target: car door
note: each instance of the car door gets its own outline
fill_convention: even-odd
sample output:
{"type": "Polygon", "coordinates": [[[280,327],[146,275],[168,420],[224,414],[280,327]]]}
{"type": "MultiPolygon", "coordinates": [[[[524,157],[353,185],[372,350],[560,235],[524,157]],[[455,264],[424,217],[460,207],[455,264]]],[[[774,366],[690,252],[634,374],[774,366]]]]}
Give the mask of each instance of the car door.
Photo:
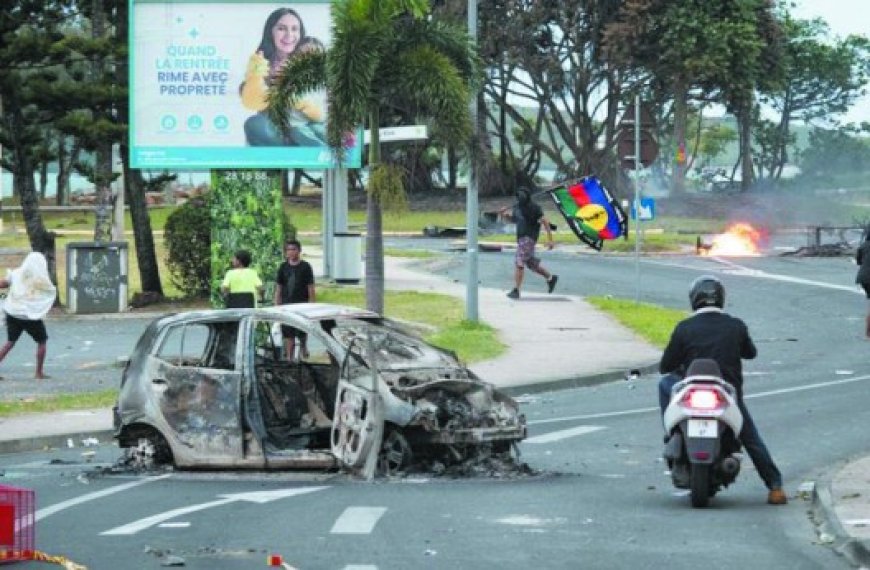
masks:
{"type": "Polygon", "coordinates": [[[241,459],[243,442],[240,402],[240,371],[238,353],[239,322],[234,320],[222,322],[186,322],[172,326],[165,332],[157,350],[153,355],[155,374],[150,380],[162,419],[185,450],[183,463],[193,465],[230,465],[241,459]]]}
{"type": "Polygon", "coordinates": [[[351,341],[342,364],[338,382],[331,434],[331,449],[333,454],[344,467],[368,479],[374,476],[377,464],[377,458],[383,438],[384,420],[383,401],[377,390],[378,385],[377,368],[366,364],[374,362],[372,358],[373,351],[370,337],[362,336],[351,341]]]}

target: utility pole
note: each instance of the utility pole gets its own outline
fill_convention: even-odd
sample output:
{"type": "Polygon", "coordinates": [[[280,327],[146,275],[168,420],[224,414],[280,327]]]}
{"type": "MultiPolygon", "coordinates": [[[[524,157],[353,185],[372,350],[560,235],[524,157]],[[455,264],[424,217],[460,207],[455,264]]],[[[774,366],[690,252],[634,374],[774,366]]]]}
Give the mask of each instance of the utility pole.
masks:
{"type": "MultiPolygon", "coordinates": [[[[466,319],[473,322],[478,321],[478,208],[477,166],[478,136],[479,132],[477,106],[478,99],[477,92],[473,92],[470,99],[470,111],[473,128],[467,189],[466,214],[466,263],[467,267],[466,300],[466,319]]],[[[477,0],[468,0],[468,33],[476,49],[477,46],[477,20],[478,4],[477,0]]]]}

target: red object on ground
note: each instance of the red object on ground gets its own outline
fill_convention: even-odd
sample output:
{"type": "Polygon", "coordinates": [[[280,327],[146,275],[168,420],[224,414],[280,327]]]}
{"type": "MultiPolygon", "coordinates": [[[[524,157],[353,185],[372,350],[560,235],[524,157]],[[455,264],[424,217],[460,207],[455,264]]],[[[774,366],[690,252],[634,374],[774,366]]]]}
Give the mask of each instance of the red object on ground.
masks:
{"type": "Polygon", "coordinates": [[[273,567],[278,567],[283,564],[283,560],[281,555],[273,555],[268,556],[268,566],[273,567]]]}
{"type": "Polygon", "coordinates": [[[32,560],[35,552],[35,494],[33,490],[0,485],[0,563],[16,561],[32,560]]]}

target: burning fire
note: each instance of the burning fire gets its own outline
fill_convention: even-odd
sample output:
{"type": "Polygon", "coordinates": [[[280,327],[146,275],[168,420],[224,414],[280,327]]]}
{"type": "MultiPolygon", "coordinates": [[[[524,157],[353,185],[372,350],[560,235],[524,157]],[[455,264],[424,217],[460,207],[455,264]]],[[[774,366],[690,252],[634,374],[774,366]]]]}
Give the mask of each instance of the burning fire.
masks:
{"type": "Polygon", "coordinates": [[[716,235],[709,246],[704,246],[700,253],[705,255],[716,256],[750,256],[759,255],[759,249],[758,245],[762,237],[761,232],[747,223],[735,223],[727,228],[724,233],[716,235]]]}

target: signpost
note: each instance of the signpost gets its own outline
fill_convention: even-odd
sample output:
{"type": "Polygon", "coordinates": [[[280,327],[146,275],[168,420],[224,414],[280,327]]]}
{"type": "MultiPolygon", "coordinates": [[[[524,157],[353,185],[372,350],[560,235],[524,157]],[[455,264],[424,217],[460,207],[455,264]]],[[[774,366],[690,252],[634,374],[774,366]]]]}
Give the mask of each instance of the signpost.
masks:
{"type": "MultiPolygon", "coordinates": [[[[617,135],[617,152],[623,167],[634,170],[634,181],[635,193],[632,210],[636,212],[641,211],[641,200],[639,183],[641,166],[646,167],[650,166],[657,156],[659,149],[652,133],[654,125],[652,114],[646,106],[642,107],[640,101],[640,95],[635,95],[634,119],[629,118],[628,111],[623,117],[619,124],[619,131],[617,135]]],[[[640,274],[639,257],[642,234],[640,230],[642,218],[638,217],[635,229],[635,262],[636,284],[636,304],[640,301],[640,274]]]]}

